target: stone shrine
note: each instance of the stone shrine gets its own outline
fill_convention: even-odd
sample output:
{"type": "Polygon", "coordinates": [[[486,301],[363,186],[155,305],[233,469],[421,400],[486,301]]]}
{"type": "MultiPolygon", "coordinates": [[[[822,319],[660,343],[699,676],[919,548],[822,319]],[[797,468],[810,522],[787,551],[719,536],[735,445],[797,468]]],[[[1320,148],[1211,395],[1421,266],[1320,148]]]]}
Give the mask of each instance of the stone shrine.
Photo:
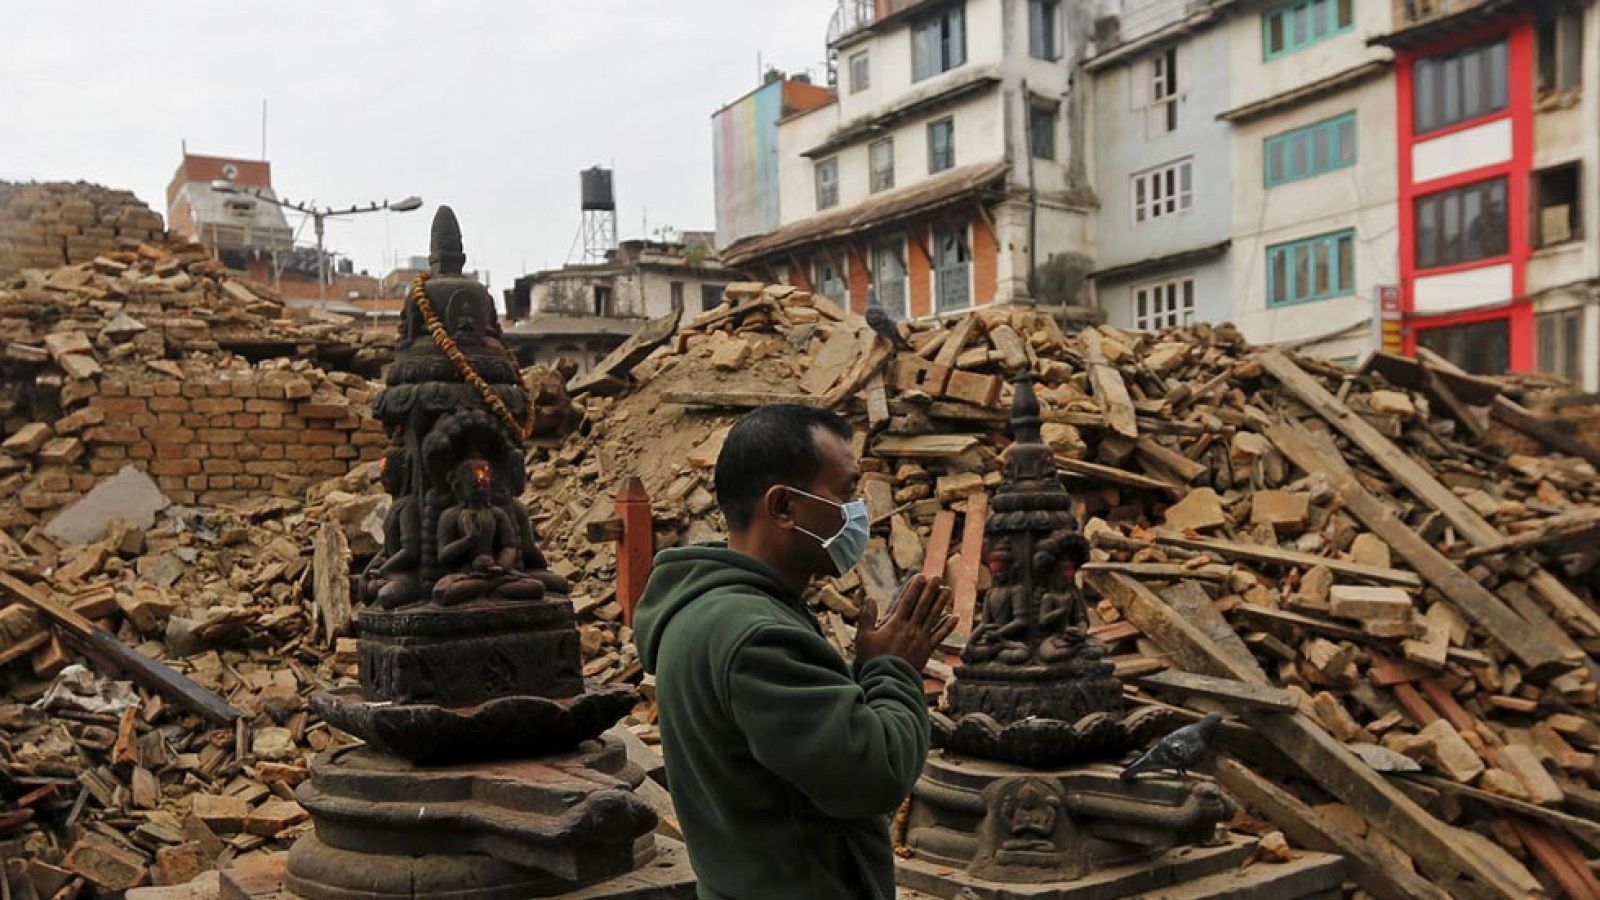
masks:
{"type": "Polygon", "coordinates": [[[454,213],[442,206],[434,218],[429,273],[416,279],[402,314],[396,356],[373,410],[389,438],[381,483],[393,498],[382,547],[357,580],[360,689],[313,695],[312,706],[326,721],[366,742],[317,755],[296,795],[316,828],[295,844],[278,872],[230,870],[224,877],[224,896],[258,896],[278,890],[309,900],[374,900],[448,896],[454,900],[510,900],[523,897],[648,898],[693,897],[693,878],[681,847],[654,836],[657,814],[635,791],[645,777],[617,738],[602,735],[638,702],[631,686],[587,687],[566,579],[549,571],[521,497],[525,479],[523,443],[531,410],[516,361],[504,346],[494,302],[484,286],[462,274],[465,258],[454,213]]]}
{"type": "Polygon", "coordinates": [[[1227,878],[1254,854],[1255,841],[1231,835],[1221,827],[1236,807],[1211,780],[1152,776],[1124,782],[1112,762],[1184,723],[1160,706],[1124,711],[1122,686],[1101,642],[1091,634],[1076,573],[1089,554],[1049,445],[1040,438],[1041,416],[1030,375],[1014,382],[1012,421],[1014,443],[1005,451],[1003,475],[985,528],[984,559],[994,578],[946,695],[947,710],[933,714],[934,749],[896,830],[901,856],[897,877],[906,898],[1106,900],[1184,884],[1187,896],[1271,897],[1338,896],[1340,866],[1334,858],[1317,854],[1277,871],[1252,894],[1233,881],[1212,891],[1206,881],[1227,878]]]}

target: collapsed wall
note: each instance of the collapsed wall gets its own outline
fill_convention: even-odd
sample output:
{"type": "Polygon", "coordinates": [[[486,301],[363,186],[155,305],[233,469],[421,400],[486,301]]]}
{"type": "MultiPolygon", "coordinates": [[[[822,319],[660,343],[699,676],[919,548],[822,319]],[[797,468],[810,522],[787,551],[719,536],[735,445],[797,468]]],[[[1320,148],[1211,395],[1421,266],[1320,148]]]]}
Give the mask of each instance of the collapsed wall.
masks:
{"type": "Polygon", "coordinates": [[[0,183],[0,279],[26,268],[49,268],[88,261],[106,253],[162,239],[164,231],[162,217],[128,191],[116,190],[85,182],[65,183],[0,183]]]}

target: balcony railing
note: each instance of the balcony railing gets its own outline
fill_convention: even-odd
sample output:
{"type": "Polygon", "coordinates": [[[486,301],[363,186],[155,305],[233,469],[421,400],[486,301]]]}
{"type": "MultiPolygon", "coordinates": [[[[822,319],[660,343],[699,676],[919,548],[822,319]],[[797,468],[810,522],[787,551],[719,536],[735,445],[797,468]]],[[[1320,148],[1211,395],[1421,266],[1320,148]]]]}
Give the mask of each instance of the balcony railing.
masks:
{"type": "Polygon", "coordinates": [[[839,0],[839,4],[830,21],[827,33],[827,42],[830,46],[845,37],[871,24],[876,19],[876,0],[839,0]]]}

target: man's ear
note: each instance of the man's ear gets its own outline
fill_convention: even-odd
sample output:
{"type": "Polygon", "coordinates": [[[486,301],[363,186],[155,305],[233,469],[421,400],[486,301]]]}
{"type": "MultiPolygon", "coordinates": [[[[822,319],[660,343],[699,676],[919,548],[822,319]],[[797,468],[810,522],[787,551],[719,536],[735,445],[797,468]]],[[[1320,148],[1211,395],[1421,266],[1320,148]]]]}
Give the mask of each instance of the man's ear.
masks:
{"type": "Polygon", "coordinates": [[[760,505],[767,517],[780,527],[789,528],[795,524],[793,513],[793,493],[783,486],[777,484],[768,487],[761,497],[760,505]]]}

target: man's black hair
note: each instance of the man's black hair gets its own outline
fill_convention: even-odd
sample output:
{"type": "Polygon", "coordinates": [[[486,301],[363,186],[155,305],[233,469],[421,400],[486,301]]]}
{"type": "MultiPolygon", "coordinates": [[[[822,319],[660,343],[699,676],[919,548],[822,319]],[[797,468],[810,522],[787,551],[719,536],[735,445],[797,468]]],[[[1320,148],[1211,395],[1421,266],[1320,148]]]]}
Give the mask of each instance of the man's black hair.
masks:
{"type": "Polygon", "coordinates": [[[843,418],[830,410],[795,404],[775,404],[756,409],[739,420],[729,432],[717,459],[714,478],[716,497],[732,531],[742,531],[749,526],[759,499],[773,484],[806,485],[818,476],[824,465],[814,431],[821,428],[849,442],[852,435],[851,428],[843,418]]]}

